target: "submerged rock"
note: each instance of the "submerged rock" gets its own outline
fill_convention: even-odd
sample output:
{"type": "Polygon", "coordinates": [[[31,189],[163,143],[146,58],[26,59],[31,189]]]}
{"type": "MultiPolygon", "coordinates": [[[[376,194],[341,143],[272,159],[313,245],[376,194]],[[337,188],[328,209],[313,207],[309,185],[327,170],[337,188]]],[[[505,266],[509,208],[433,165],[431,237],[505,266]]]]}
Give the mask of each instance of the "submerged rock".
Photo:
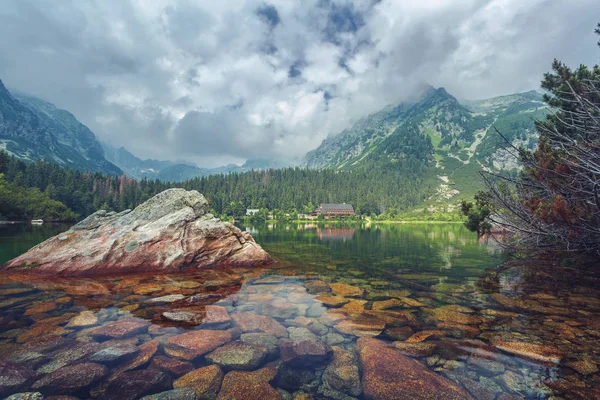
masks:
{"type": "Polygon", "coordinates": [[[564,355],[560,350],[555,347],[549,345],[537,344],[522,342],[492,341],[492,345],[503,351],[535,361],[555,364],[559,364],[564,355]]]}
{"type": "Polygon", "coordinates": [[[327,362],[333,355],[333,350],[329,345],[315,338],[298,338],[296,339],[281,339],[279,345],[280,343],[281,360],[285,363],[296,366],[313,366],[327,362]]]}
{"type": "Polygon", "coordinates": [[[199,192],[180,189],[168,189],[135,208],[116,214],[101,210],[91,215],[67,231],[36,246],[24,254],[8,262],[2,269],[9,270],[30,271],[43,274],[90,274],[150,271],[172,272],[188,267],[202,267],[224,265],[262,265],[272,262],[271,258],[254,240],[249,234],[228,223],[222,222],[208,213],[209,204],[199,192]]]}
{"type": "Polygon", "coordinates": [[[248,343],[240,340],[229,343],[221,347],[206,355],[205,358],[212,363],[217,364],[226,371],[233,370],[253,370],[259,367],[263,362],[268,352],[267,347],[256,344],[248,343]]]}
{"type": "Polygon", "coordinates": [[[249,399],[272,400],[278,400],[282,399],[281,394],[268,383],[275,377],[277,370],[273,368],[267,367],[256,371],[251,372],[233,371],[225,375],[217,400],[236,400],[249,399]]]}
{"type": "Polygon", "coordinates": [[[22,366],[6,362],[0,361],[0,395],[7,393],[14,393],[28,384],[35,376],[34,372],[22,366]]]}
{"type": "Polygon", "coordinates": [[[274,319],[269,317],[250,313],[233,313],[231,316],[239,328],[244,332],[262,332],[272,334],[278,337],[282,337],[287,336],[288,333],[285,327],[274,319]]]}
{"type": "Polygon", "coordinates": [[[81,363],[63,367],[43,377],[32,385],[32,389],[39,389],[44,392],[59,393],[69,393],[74,390],[88,386],[101,378],[107,373],[107,369],[102,365],[95,363],[81,363]]]}
{"type": "Polygon", "coordinates": [[[191,360],[197,357],[205,354],[228,342],[232,339],[232,335],[228,331],[205,330],[197,330],[170,337],[164,344],[164,351],[169,355],[187,360],[191,360]]]}
{"type": "Polygon", "coordinates": [[[199,399],[215,398],[217,393],[220,389],[224,374],[220,368],[216,365],[210,365],[192,371],[181,377],[173,382],[173,387],[177,389],[181,389],[185,388],[194,391],[199,399]]]}
{"type": "Polygon", "coordinates": [[[356,358],[354,354],[346,351],[339,347],[333,347],[334,355],[332,361],[325,370],[323,376],[323,384],[320,389],[320,393],[328,397],[335,398],[343,398],[346,394],[355,397],[360,395],[362,391],[358,366],[356,358]]]}
{"type": "Polygon", "coordinates": [[[192,390],[185,388],[177,388],[179,389],[174,389],[142,397],[140,400],[196,400],[197,398],[196,392],[192,390]]]}
{"type": "Polygon", "coordinates": [[[132,400],[137,399],[149,393],[163,391],[169,389],[171,385],[171,381],[168,375],[161,371],[152,369],[146,369],[142,370],[136,370],[122,373],[109,383],[105,391],[99,398],[99,400],[111,400],[115,399],[124,400],[132,400]]]}
{"type": "Polygon", "coordinates": [[[380,400],[439,399],[456,400],[463,399],[474,399],[466,391],[453,382],[432,372],[419,362],[404,356],[397,351],[383,342],[372,338],[360,338],[357,343],[357,350],[362,371],[362,381],[364,396],[370,399],[380,400]]]}

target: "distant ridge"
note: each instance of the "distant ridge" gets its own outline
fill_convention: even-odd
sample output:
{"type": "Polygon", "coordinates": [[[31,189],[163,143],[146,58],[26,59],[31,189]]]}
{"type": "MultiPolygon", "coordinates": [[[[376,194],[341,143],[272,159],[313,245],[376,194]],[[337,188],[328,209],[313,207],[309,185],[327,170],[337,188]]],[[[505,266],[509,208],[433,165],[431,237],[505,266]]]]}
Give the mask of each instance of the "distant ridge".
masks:
{"type": "Polygon", "coordinates": [[[122,175],[122,170],[105,159],[103,149],[93,132],[75,118],[72,114],[38,98],[19,94],[11,94],[0,79],[0,147],[16,157],[28,161],[44,160],[57,163],[62,166],[85,171],[100,172],[113,175],[122,175]]]}

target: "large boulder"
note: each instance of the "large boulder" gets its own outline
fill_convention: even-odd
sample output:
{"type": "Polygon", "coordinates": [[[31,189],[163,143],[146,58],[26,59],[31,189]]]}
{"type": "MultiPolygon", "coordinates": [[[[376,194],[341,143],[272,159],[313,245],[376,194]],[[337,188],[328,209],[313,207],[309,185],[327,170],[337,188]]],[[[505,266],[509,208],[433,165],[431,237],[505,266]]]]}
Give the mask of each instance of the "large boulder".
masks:
{"type": "Polygon", "coordinates": [[[241,265],[248,266],[268,264],[273,260],[253,239],[250,235],[229,223],[223,222],[208,213],[209,206],[204,196],[196,191],[187,191],[183,189],[168,189],[135,208],[118,213],[102,211],[94,213],[65,232],[49,239],[4,265],[4,270],[28,271],[44,274],[82,274],[150,271],[173,272],[189,267],[196,268],[225,265],[241,265]]]}
{"type": "Polygon", "coordinates": [[[358,354],[359,362],[362,372],[362,385],[365,398],[375,400],[407,400],[420,399],[473,400],[469,393],[455,383],[430,371],[427,367],[415,360],[404,356],[392,347],[381,341],[371,338],[360,338],[357,342],[356,350],[358,354]]]}

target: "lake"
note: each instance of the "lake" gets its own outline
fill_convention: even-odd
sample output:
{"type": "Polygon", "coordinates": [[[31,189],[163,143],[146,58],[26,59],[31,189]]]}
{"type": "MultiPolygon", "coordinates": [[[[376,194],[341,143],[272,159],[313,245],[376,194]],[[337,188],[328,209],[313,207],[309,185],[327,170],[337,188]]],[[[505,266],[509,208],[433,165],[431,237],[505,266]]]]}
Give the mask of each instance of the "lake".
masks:
{"type": "MultiPolygon", "coordinates": [[[[506,260],[496,242],[482,242],[460,224],[293,224],[273,223],[243,227],[279,262],[271,268],[224,268],[173,275],[147,274],[91,278],[52,278],[13,274],[0,274],[0,398],[19,392],[39,392],[46,396],[67,395],[82,399],[215,399],[328,399],[409,398],[466,398],[506,400],[525,398],[600,398],[599,350],[600,332],[600,282],[579,265],[556,270],[554,259],[506,260]],[[514,268],[497,269],[506,263],[514,268]]],[[[68,227],[64,226],[0,225],[0,264],[68,227]]]]}

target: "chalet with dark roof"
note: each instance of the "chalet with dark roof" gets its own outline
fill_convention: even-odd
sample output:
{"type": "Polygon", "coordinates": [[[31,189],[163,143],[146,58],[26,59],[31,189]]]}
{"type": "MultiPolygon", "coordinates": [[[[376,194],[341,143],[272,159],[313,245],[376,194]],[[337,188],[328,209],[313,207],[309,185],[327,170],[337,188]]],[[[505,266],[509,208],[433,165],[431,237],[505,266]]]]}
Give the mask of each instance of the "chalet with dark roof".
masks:
{"type": "Polygon", "coordinates": [[[323,203],[318,208],[315,213],[318,215],[323,215],[327,218],[328,217],[338,217],[352,216],[356,214],[352,205],[343,203],[342,204],[330,203],[323,203]]]}

